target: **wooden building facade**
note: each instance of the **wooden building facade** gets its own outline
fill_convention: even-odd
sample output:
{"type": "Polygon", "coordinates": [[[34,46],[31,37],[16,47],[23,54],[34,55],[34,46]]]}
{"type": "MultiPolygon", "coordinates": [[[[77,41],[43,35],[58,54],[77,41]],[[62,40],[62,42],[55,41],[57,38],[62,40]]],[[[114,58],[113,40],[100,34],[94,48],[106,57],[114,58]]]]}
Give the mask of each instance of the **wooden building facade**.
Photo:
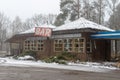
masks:
{"type": "Polygon", "coordinates": [[[87,27],[88,28],[68,29],[60,30],[56,30],[56,29],[52,31],[52,35],[51,37],[47,37],[35,36],[34,33],[32,33],[18,34],[7,40],[11,45],[11,54],[16,55],[20,54],[26,51],[36,51],[37,53],[37,57],[40,58],[44,58],[49,57],[55,55],[61,54],[63,52],[68,52],[74,54],[76,54],[81,61],[89,61],[87,60],[93,61],[110,60],[111,41],[110,40],[98,39],[92,39],[91,36],[94,32],[103,31],[105,30],[95,29],[91,28],[87,27]]]}

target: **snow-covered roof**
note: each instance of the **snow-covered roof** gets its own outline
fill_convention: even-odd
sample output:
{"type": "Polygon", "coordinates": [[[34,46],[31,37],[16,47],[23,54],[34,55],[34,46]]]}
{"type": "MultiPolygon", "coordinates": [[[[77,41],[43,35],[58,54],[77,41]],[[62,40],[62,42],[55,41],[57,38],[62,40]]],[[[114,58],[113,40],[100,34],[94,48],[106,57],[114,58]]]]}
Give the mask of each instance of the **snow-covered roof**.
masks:
{"type": "Polygon", "coordinates": [[[67,30],[78,29],[82,29],[85,28],[83,29],[87,28],[101,30],[110,31],[114,31],[114,30],[106,27],[93,22],[85,19],[86,18],[81,18],[77,20],[63,25],[54,29],[54,31],[67,30]]]}
{"type": "MultiPolygon", "coordinates": [[[[32,28],[23,32],[19,33],[21,34],[34,33],[35,32],[35,28],[36,27],[32,28]]],[[[41,25],[37,27],[49,28],[53,28],[51,29],[57,28],[55,26],[51,25],[41,25]]]]}
{"type": "MultiPolygon", "coordinates": [[[[52,25],[41,25],[38,27],[52,28],[54,32],[55,31],[67,30],[78,29],[83,29],[87,28],[101,30],[110,31],[114,31],[114,30],[104,26],[98,24],[91,21],[85,19],[85,18],[81,18],[77,20],[69,23],[67,23],[61,26],[57,27],[56,27],[52,25]]],[[[19,33],[21,34],[34,33],[35,29],[35,28],[36,27],[32,28],[26,31],[19,33]]]]}

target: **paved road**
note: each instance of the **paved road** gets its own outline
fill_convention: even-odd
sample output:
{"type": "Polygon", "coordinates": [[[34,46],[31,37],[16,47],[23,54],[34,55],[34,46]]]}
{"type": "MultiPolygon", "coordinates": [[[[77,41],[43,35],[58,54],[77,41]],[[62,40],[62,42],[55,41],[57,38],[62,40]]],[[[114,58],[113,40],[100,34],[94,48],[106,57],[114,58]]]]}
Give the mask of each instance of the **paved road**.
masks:
{"type": "Polygon", "coordinates": [[[120,71],[116,71],[104,73],[98,73],[88,72],[68,70],[53,69],[47,68],[43,68],[27,67],[8,67],[0,66],[0,80],[120,80],[120,71]]]}

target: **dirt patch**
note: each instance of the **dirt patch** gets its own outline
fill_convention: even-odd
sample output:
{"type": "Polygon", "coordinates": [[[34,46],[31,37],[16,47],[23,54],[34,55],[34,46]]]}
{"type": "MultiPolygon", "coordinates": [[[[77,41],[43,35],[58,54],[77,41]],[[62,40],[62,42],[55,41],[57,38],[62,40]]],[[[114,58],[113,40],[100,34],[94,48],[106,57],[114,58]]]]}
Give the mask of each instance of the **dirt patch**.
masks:
{"type": "Polygon", "coordinates": [[[63,73],[66,75],[79,75],[79,72],[75,71],[68,71],[63,73]]]}
{"type": "Polygon", "coordinates": [[[117,62],[117,63],[112,66],[114,66],[118,68],[120,68],[120,62],[117,62]]]}

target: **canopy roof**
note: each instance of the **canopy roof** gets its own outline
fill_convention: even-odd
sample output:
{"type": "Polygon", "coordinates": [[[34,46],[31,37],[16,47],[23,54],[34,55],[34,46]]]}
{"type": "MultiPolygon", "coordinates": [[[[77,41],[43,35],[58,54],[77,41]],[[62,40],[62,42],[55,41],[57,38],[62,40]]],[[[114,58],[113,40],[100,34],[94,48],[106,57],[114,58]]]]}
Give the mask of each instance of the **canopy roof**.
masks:
{"type": "Polygon", "coordinates": [[[110,32],[97,32],[94,34],[90,36],[94,39],[120,39],[120,31],[114,31],[110,32]]]}
{"type": "Polygon", "coordinates": [[[86,18],[81,18],[77,20],[63,25],[54,29],[54,31],[68,30],[77,29],[85,29],[86,28],[99,30],[108,31],[115,31],[111,29],[106,27],[93,22],[85,19],[86,18]]]}

